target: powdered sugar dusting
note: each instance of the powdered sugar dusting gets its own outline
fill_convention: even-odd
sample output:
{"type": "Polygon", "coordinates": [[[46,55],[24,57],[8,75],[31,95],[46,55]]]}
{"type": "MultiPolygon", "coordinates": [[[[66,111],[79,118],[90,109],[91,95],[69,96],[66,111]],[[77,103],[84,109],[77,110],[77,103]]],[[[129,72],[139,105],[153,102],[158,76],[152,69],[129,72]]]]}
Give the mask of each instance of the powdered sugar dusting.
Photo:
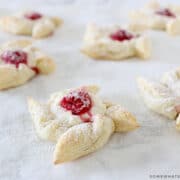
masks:
{"type": "Polygon", "coordinates": [[[68,110],[69,112],[70,110],[73,115],[81,115],[88,112],[88,110],[89,112],[92,106],[92,103],[90,95],[84,90],[73,90],[75,91],[71,91],[69,94],[62,98],[62,100],[60,102],[61,107],[62,107],[67,110],[68,110]]]}
{"type": "Polygon", "coordinates": [[[3,62],[10,64],[14,64],[18,69],[19,65],[19,64],[24,63],[22,64],[27,64],[27,53],[21,50],[17,50],[13,51],[11,50],[7,50],[5,51],[1,54],[1,58],[3,62]]]}
{"type": "MultiPolygon", "coordinates": [[[[18,68],[20,64],[24,64],[28,66],[28,53],[22,50],[18,50],[20,49],[16,50],[7,50],[3,52],[2,53],[0,56],[1,60],[5,63],[7,64],[11,64],[15,66],[17,68],[18,68]]],[[[33,70],[36,73],[34,74],[38,74],[39,73],[39,69],[37,67],[33,66],[34,67],[30,67],[32,71],[33,70]]]]}

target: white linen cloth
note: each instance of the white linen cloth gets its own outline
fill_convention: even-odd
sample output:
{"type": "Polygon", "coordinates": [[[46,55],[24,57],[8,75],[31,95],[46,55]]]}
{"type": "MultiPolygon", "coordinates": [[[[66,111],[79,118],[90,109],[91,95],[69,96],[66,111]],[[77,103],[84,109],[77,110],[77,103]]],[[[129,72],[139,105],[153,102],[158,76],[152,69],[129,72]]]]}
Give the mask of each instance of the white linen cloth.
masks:
{"type": "MultiPolygon", "coordinates": [[[[164,118],[154,113],[147,109],[139,95],[135,79],[138,76],[142,75],[156,80],[163,72],[179,66],[180,56],[180,37],[171,37],[162,32],[154,32],[150,31],[149,35],[152,40],[153,48],[152,57],[148,60],[140,60],[136,58],[128,60],[116,62],[109,61],[96,61],[81,54],[80,49],[82,42],[82,37],[87,23],[92,22],[107,24],[120,23],[127,23],[128,12],[132,9],[140,7],[147,1],[143,0],[134,1],[130,0],[94,0],[90,1],[86,0],[38,0],[24,1],[16,0],[10,1],[0,0],[1,6],[0,15],[8,14],[23,9],[31,9],[62,17],[64,21],[63,26],[56,31],[52,37],[45,39],[35,41],[35,44],[41,48],[54,58],[57,65],[56,72],[48,76],[39,76],[26,84],[20,87],[0,92],[0,179],[5,180],[77,180],[117,180],[121,179],[132,180],[141,180],[149,179],[149,176],[155,174],[164,175],[173,174],[180,175],[179,167],[180,161],[180,132],[175,131],[175,122],[164,118]],[[28,112],[26,99],[28,95],[42,101],[46,101],[51,93],[67,88],[80,86],[81,85],[98,84],[101,88],[101,96],[123,105],[136,116],[141,127],[133,132],[122,134],[114,134],[107,145],[100,150],[94,153],[73,162],[54,166],[52,162],[52,155],[54,148],[54,143],[47,142],[38,138],[34,129],[32,121],[28,112]]],[[[21,38],[16,36],[0,31],[0,43],[10,40],[21,38]]],[[[178,3],[178,0],[163,1],[163,3],[178,3]]]]}

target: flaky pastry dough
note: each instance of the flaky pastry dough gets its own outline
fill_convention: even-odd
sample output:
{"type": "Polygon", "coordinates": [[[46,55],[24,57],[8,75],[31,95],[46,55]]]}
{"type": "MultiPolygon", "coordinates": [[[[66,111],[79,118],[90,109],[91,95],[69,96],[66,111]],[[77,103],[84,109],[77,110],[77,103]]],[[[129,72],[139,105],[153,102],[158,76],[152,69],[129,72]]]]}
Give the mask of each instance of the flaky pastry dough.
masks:
{"type": "Polygon", "coordinates": [[[46,74],[50,73],[55,70],[55,65],[51,58],[49,57],[38,49],[32,46],[32,42],[28,40],[16,40],[4,44],[0,46],[0,90],[18,86],[23,84],[34,77],[37,74],[41,73],[46,74]]]}
{"type": "Polygon", "coordinates": [[[178,67],[178,69],[165,73],[162,78],[161,82],[152,82],[140,77],[137,81],[140,92],[146,105],[152,110],[170,119],[176,119],[176,124],[177,129],[180,129],[180,120],[179,116],[180,112],[180,85],[179,87],[180,82],[180,78],[179,73],[180,73],[180,69],[178,67]]]}
{"type": "Polygon", "coordinates": [[[0,18],[0,28],[7,32],[18,35],[26,35],[31,36],[34,38],[44,38],[49,36],[54,32],[56,28],[62,24],[62,20],[60,18],[56,17],[51,17],[34,12],[31,12],[27,11],[29,12],[25,12],[19,13],[14,15],[4,16],[0,18]]]}
{"type": "Polygon", "coordinates": [[[161,30],[166,31],[171,35],[180,35],[180,6],[174,5],[169,5],[165,7],[163,7],[156,1],[152,1],[140,10],[136,10],[131,12],[130,15],[131,23],[130,21],[129,28],[132,30],[136,32],[141,32],[148,29],[161,30]]]}
{"type": "Polygon", "coordinates": [[[95,151],[100,148],[105,144],[106,144],[110,137],[114,132],[125,132],[133,130],[139,126],[134,116],[126,110],[119,105],[105,102],[97,96],[98,88],[95,86],[84,86],[79,88],[73,89],[69,89],[62,92],[58,92],[53,94],[47,104],[42,104],[30,98],[28,100],[29,111],[31,115],[34,122],[35,128],[39,137],[46,140],[55,141],[56,143],[53,160],[55,164],[71,161],[95,151]],[[80,113],[73,107],[86,108],[80,110],[85,110],[91,103],[90,109],[82,114],[73,114],[76,113],[80,113]],[[67,108],[73,108],[74,112],[69,109],[64,109],[64,102],[66,102],[67,108]],[[71,99],[71,102],[67,102],[67,98],[71,99]],[[85,99],[82,98],[90,98],[90,102],[85,99]],[[80,93],[84,97],[79,96],[80,93]]]}
{"type": "MultiPolygon", "coordinates": [[[[87,55],[93,58],[103,60],[119,60],[128,58],[136,56],[137,57],[144,59],[149,58],[151,53],[151,44],[149,38],[143,35],[137,34],[134,33],[124,29],[117,25],[104,27],[98,27],[97,25],[93,24],[89,24],[87,27],[84,37],[83,41],[82,52],[87,55]],[[120,31],[119,36],[124,35],[126,39],[114,40],[112,36],[117,34],[117,39],[118,37],[118,31],[120,31]]],[[[118,38],[122,38],[124,37],[120,37],[118,38]]]]}

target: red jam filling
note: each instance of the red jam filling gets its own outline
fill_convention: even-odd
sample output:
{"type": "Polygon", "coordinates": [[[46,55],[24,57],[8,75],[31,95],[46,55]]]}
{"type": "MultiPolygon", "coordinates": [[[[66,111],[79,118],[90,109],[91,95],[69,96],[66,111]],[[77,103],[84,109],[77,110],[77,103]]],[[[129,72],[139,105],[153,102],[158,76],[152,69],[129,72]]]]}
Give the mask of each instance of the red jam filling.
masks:
{"type": "Polygon", "coordinates": [[[32,70],[36,73],[34,74],[39,74],[40,73],[38,68],[36,67],[31,67],[31,71],[32,70]]]}
{"type": "Polygon", "coordinates": [[[135,37],[133,36],[135,35],[133,35],[130,33],[124,30],[119,30],[114,33],[110,34],[110,38],[113,40],[120,41],[130,40],[135,37]]]}
{"type": "Polygon", "coordinates": [[[24,14],[25,18],[32,20],[36,20],[42,18],[42,14],[41,14],[37,12],[28,12],[30,13],[26,13],[25,16],[24,14]]]}
{"type": "MultiPolygon", "coordinates": [[[[4,51],[0,56],[0,57],[2,60],[4,62],[8,64],[12,64],[16,66],[16,68],[18,68],[20,64],[26,64],[26,66],[28,62],[27,57],[27,53],[23,51],[19,50],[12,51],[10,50],[6,50],[8,51],[4,51]]],[[[31,68],[37,75],[39,72],[39,71],[37,67],[31,67],[31,68]]]]}
{"type": "Polygon", "coordinates": [[[72,111],[70,112],[74,115],[79,115],[82,121],[85,122],[91,122],[91,119],[89,117],[85,117],[85,113],[87,113],[88,116],[91,116],[90,110],[92,106],[92,101],[89,94],[86,91],[82,90],[77,90],[70,92],[67,96],[63,97],[63,98],[60,102],[60,106],[67,110],[68,111],[72,111]]]}
{"type": "Polygon", "coordinates": [[[174,13],[169,10],[171,9],[166,8],[164,9],[162,9],[155,12],[157,14],[163,16],[172,17],[170,18],[175,18],[176,17],[174,13]]]}
{"type": "Polygon", "coordinates": [[[180,113],[180,105],[176,105],[178,106],[175,106],[175,109],[177,113],[180,113]]]}
{"type": "Polygon", "coordinates": [[[8,51],[4,51],[1,55],[2,62],[3,61],[6,63],[10,64],[14,64],[16,67],[17,69],[19,66],[19,64],[27,64],[27,53],[23,51],[12,51],[6,50],[8,51]]]}

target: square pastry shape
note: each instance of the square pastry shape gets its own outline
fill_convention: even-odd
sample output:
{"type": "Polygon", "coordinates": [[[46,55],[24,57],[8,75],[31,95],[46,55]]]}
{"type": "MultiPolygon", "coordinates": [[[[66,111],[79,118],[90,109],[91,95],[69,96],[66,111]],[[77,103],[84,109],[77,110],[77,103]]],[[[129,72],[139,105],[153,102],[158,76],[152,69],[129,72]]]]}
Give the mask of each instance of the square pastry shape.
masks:
{"type": "Polygon", "coordinates": [[[144,101],[148,108],[149,108],[155,112],[160,114],[170,119],[176,119],[176,128],[180,130],[180,80],[180,68],[173,70],[164,74],[161,80],[161,82],[153,82],[149,81],[144,78],[138,78],[138,86],[142,97],[144,101]]]}
{"type": "Polygon", "coordinates": [[[0,18],[0,28],[7,32],[14,34],[21,35],[26,35],[31,36],[34,38],[44,38],[49,36],[52,35],[55,30],[58,26],[62,24],[62,20],[60,18],[56,17],[51,17],[37,12],[31,11],[27,11],[29,12],[24,12],[18,13],[14,15],[4,16],[0,18]]]}
{"type": "Polygon", "coordinates": [[[152,1],[143,8],[139,10],[133,11],[130,13],[130,17],[131,21],[129,25],[129,29],[138,32],[148,29],[163,30],[168,32],[169,34],[174,35],[180,35],[180,6],[172,5],[165,6],[161,6],[157,1],[152,1]]]}
{"type": "Polygon", "coordinates": [[[40,103],[30,97],[28,100],[29,111],[31,115],[34,122],[35,128],[40,138],[47,140],[55,141],[56,143],[54,154],[54,163],[56,164],[74,160],[78,158],[86,155],[95,151],[105,145],[109,139],[111,135],[115,132],[125,132],[133,130],[139,126],[134,116],[129,112],[123,108],[119,105],[103,101],[103,99],[98,96],[98,90],[97,86],[84,86],[79,88],[65,90],[61,92],[54,93],[50,98],[50,100],[45,104],[40,103]]]}
{"type": "Polygon", "coordinates": [[[0,46],[0,90],[18,86],[23,84],[25,83],[36,75],[40,73],[45,74],[51,73],[55,69],[55,65],[52,59],[48,56],[39,50],[39,49],[32,46],[32,42],[28,40],[15,40],[17,41],[12,41],[4,44],[0,46]]]}
{"type": "Polygon", "coordinates": [[[124,29],[117,25],[102,27],[98,27],[97,25],[93,24],[89,24],[85,33],[83,42],[82,51],[82,52],[91,57],[96,59],[109,60],[118,60],[125,59],[131,57],[136,56],[140,58],[149,58],[149,57],[151,53],[151,49],[150,40],[144,35],[137,34],[124,29]]]}

